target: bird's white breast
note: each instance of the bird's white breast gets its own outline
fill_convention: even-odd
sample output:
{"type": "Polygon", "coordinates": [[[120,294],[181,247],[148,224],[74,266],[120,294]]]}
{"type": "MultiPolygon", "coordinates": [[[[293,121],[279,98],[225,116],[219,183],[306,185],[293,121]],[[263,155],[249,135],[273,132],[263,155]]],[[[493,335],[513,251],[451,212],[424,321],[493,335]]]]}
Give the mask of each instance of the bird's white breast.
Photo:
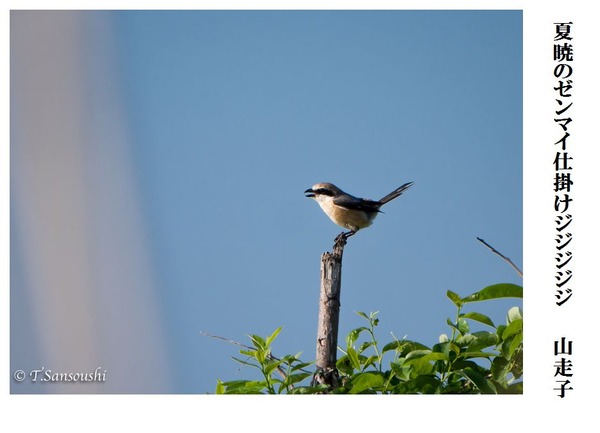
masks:
{"type": "Polygon", "coordinates": [[[370,214],[364,211],[348,209],[338,206],[333,203],[333,198],[329,196],[317,196],[315,199],[322,209],[334,223],[344,228],[355,231],[370,226],[377,214],[375,213],[370,214]]]}

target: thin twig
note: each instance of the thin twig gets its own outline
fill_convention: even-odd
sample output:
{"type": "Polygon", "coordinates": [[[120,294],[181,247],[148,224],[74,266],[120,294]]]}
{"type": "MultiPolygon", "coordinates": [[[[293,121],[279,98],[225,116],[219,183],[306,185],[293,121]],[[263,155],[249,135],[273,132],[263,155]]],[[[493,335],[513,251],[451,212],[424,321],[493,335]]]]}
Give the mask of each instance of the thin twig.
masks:
{"type": "Polygon", "coordinates": [[[236,341],[232,340],[219,336],[212,335],[207,333],[203,331],[198,331],[201,335],[220,340],[249,349],[249,350],[253,350],[254,348],[250,346],[240,343],[236,341]]]}
{"type": "MultiPolygon", "coordinates": [[[[199,331],[200,335],[216,339],[245,348],[251,350],[255,349],[254,348],[236,341],[228,339],[223,337],[210,334],[207,333],[203,331],[199,331]]],[[[237,372],[241,371],[243,365],[241,365],[237,372]]]]}
{"type": "Polygon", "coordinates": [[[507,257],[502,254],[482,239],[478,237],[477,236],[477,240],[484,244],[486,246],[493,252],[498,255],[513,267],[520,277],[523,277],[523,272],[507,257]]]}
{"type": "MultiPolygon", "coordinates": [[[[200,335],[216,339],[245,348],[250,350],[254,350],[255,348],[227,338],[210,334],[203,331],[199,331],[200,335]]],[[[287,377],[286,372],[278,365],[277,370],[280,376],[284,379],[287,377]]],[[[268,356],[270,360],[274,361],[278,361],[280,360],[269,352],[268,356]]],[[[301,369],[300,371],[308,372],[307,370],[301,369]]],[[[290,385],[291,388],[294,388],[293,385],[290,385]]]]}

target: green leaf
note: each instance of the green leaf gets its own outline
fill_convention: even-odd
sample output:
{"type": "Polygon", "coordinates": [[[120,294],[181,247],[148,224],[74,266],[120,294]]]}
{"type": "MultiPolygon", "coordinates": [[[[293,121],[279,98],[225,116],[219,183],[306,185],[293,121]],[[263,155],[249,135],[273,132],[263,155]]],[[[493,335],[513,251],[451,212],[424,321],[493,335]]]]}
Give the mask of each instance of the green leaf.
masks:
{"type": "Polygon", "coordinates": [[[467,319],[475,320],[475,321],[488,325],[492,327],[496,327],[495,326],[493,322],[488,316],[475,312],[470,312],[468,313],[460,314],[459,318],[460,317],[467,319]]]}
{"type": "Polygon", "coordinates": [[[461,299],[461,301],[465,303],[482,301],[486,300],[504,298],[508,297],[519,298],[523,298],[523,290],[522,286],[506,283],[492,285],[461,299]]]}
{"type": "Polygon", "coordinates": [[[455,373],[451,373],[448,377],[445,384],[444,383],[439,392],[443,394],[456,394],[473,393],[471,390],[465,387],[464,383],[469,381],[462,376],[455,373]]]}
{"type": "Polygon", "coordinates": [[[499,338],[496,333],[485,331],[481,331],[470,334],[476,338],[470,342],[468,346],[469,350],[473,351],[474,350],[478,350],[498,344],[499,338]]]}
{"type": "Polygon", "coordinates": [[[290,366],[295,362],[300,360],[296,357],[298,356],[290,355],[286,355],[281,358],[282,362],[290,366]]]}
{"type": "Polygon", "coordinates": [[[393,392],[396,394],[432,394],[438,392],[441,387],[441,383],[437,377],[430,375],[423,375],[410,380],[401,382],[393,388],[393,392]]]}
{"type": "Polygon", "coordinates": [[[430,375],[435,373],[435,365],[431,363],[433,361],[446,359],[446,355],[442,353],[435,352],[418,358],[414,358],[409,361],[405,361],[404,366],[407,367],[412,367],[410,373],[410,377],[414,378],[421,375],[430,375]]]}
{"type": "Polygon", "coordinates": [[[354,369],[351,362],[349,356],[345,355],[343,356],[337,360],[336,365],[337,369],[342,373],[349,375],[355,374],[354,373],[354,369]]]}
{"type": "Polygon", "coordinates": [[[374,362],[379,358],[375,355],[371,355],[364,361],[362,369],[363,371],[367,369],[370,365],[374,364],[374,362]]]}
{"type": "Polygon", "coordinates": [[[313,364],[314,362],[314,361],[312,362],[301,362],[298,364],[292,366],[291,371],[292,372],[305,368],[313,364]]]}
{"type": "Polygon", "coordinates": [[[470,329],[468,323],[465,319],[461,318],[459,318],[458,321],[458,328],[459,332],[463,335],[469,332],[470,329]]]}
{"type": "Polygon", "coordinates": [[[409,353],[408,353],[406,357],[406,361],[410,360],[411,359],[416,359],[432,353],[432,351],[430,350],[414,350],[409,353]]]}
{"type": "Polygon", "coordinates": [[[290,394],[299,394],[303,395],[308,394],[320,394],[327,393],[328,389],[327,385],[321,385],[317,386],[307,386],[297,387],[290,391],[290,394]]]}
{"type": "Polygon", "coordinates": [[[225,394],[226,388],[221,380],[217,380],[217,385],[214,393],[218,395],[225,394]]]}
{"type": "Polygon", "coordinates": [[[386,344],[382,350],[382,354],[383,354],[391,350],[395,350],[399,352],[400,356],[404,356],[411,351],[419,349],[424,350],[429,350],[428,347],[420,343],[409,340],[403,340],[399,341],[394,341],[386,344]]]}
{"type": "Polygon", "coordinates": [[[359,348],[358,352],[361,353],[362,353],[367,349],[372,346],[376,345],[376,342],[370,341],[366,341],[368,342],[363,342],[359,348]]]}
{"type": "Polygon", "coordinates": [[[507,327],[506,325],[498,325],[498,326],[496,330],[496,335],[497,335],[499,339],[501,339],[504,331],[507,327]]]}
{"type": "Polygon", "coordinates": [[[467,359],[478,358],[485,358],[490,359],[496,357],[497,355],[496,353],[477,351],[466,351],[468,352],[461,353],[461,358],[467,359]]]}
{"type": "Polygon", "coordinates": [[[368,316],[363,312],[354,312],[358,315],[368,320],[369,320],[369,316],[368,316]]]}
{"type": "Polygon", "coordinates": [[[365,373],[360,373],[354,376],[350,382],[350,394],[356,394],[364,392],[368,390],[373,391],[380,389],[384,384],[384,377],[381,373],[367,372],[365,373]]]}
{"type": "Polygon", "coordinates": [[[237,362],[243,365],[246,365],[261,369],[259,368],[261,367],[257,364],[250,362],[246,360],[242,360],[238,358],[232,356],[231,358],[237,362]]]}
{"type": "Polygon", "coordinates": [[[402,364],[403,360],[398,362],[394,362],[390,364],[391,369],[395,376],[400,379],[403,380],[408,380],[410,377],[410,370],[413,368],[410,366],[404,367],[402,364]]]}
{"type": "Polygon", "coordinates": [[[429,350],[414,350],[409,353],[404,362],[404,366],[418,361],[420,362],[439,361],[447,361],[449,356],[445,353],[439,352],[433,352],[429,350]]]}
{"type": "Polygon", "coordinates": [[[302,381],[308,377],[312,376],[314,374],[309,372],[310,373],[300,373],[287,376],[285,382],[289,385],[301,382],[302,381]]]}
{"type": "Polygon", "coordinates": [[[490,369],[494,380],[502,384],[505,386],[507,382],[507,376],[510,369],[509,362],[504,358],[498,355],[493,361],[490,369]]]}
{"type": "Polygon", "coordinates": [[[523,382],[519,382],[511,384],[507,387],[506,392],[508,394],[523,394],[523,382]]]}
{"type": "Polygon", "coordinates": [[[360,370],[360,364],[358,354],[354,348],[350,347],[348,349],[347,355],[350,362],[352,366],[355,370],[360,370]]]}
{"type": "Polygon", "coordinates": [[[263,392],[266,388],[265,382],[259,381],[240,380],[236,381],[224,382],[223,385],[225,388],[225,394],[259,394],[263,392]]]}
{"type": "Polygon", "coordinates": [[[450,318],[447,318],[446,322],[450,328],[455,330],[458,331],[459,331],[457,325],[452,322],[450,318]]]}
{"type": "Polygon", "coordinates": [[[522,333],[523,324],[523,320],[521,319],[515,319],[509,324],[503,332],[502,335],[502,339],[505,340],[509,338],[511,336],[520,333],[522,333]]]}
{"type": "Polygon", "coordinates": [[[264,349],[266,348],[266,344],[265,340],[261,337],[257,335],[251,335],[250,338],[252,342],[257,349],[264,349]]]}
{"type": "Polygon", "coordinates": [[[461,347],[466,347],[473,343],[473,342],[477,340],[477,337],[472,334],[466,334],[461,336],[456,339],[456,344],[460,346],[461,347]]]}
{"type": "Polygon", "coordinates": [[[266,346],[269,347],[275,338],[278,336],[282,329],[282,327],[278,327],[271,335],[267,337],[266,342],[266,346]]]}
{"type": "Polygon", "coordinates": [[[240,352],[241,354],[246,355],[253,358],[256,358],[257,351],[255,350],[249,350],[241,349],[240,352]]]}
{"type": "Polygon", "coordinates": [[[283,361],[283,360],[274,361],[270,361],[270,360],[265,363],[267,364],[264,369],[265,370],[265,374],[271,374],[274,370],[278,368],[283,361]]]}
{"type": "Polygon", "coordinates": [[[263,364],[267,358],[269,351],[265,349],[261,349],[263,350],[257,350],[256,353],[256,358],[259,363],[263,364]]]}
{"type": "Polygon", "coordinates": [[[357,340],[361,332],[368,330],[368,328],[364,327],[359,327],[349,332],[346,338],[346,341],[347,347],[352,347],[357,340]]]}
{"type": "Polygon", "coordinates": [[[432,347],[433,352],[439,353],[443,353],[448,359],[452,359],[456,357],[460,352],[460,348],[455,341],[450,341],[436,344],[432,347]],[[452,353],[452,358],[451,356],[452,353]]]}
{"type": "Polygon", "coordinates": [[[508,351],[508,356],[512,358],[513,355],[515,351],[523,341],[523,335],[524,334],[520,333],[516,335],[515,336],[511,342],[508,351]]]}
{"type": "Polygon", "coordinates": [[[388,343],[384,346],[382,350],[382,354],[392,350],[401,350],[403,346],[406,343],[403,341],[393,341],[389,343],[388,343]]]}
{"type": "Polygon", "coordinates": [[[476,366],[478,366],[476,362],[464,359],[458,359],[451,364],[451,368],[450,371],[455,371],[464,370],[465,368],[469,368],[473,369],[478,367],[476,366]]]}
{"type": "Polygon", "coordinates": [[[484,394],[496,394],[497,392],[495,387],[492,382],[485,378],[483,375],[471,368],[467,368],[461,371],[457,371],[458,374],[462,375],[467,378],[484,394]]]}
{"type": "Polygon", "coordinates": [[[457,307],[460,309],[463,305],[464,303],[461,299],[459,295],[454,292],[450,290],[447,290],[446,295],[455,305],[457,307]]]}

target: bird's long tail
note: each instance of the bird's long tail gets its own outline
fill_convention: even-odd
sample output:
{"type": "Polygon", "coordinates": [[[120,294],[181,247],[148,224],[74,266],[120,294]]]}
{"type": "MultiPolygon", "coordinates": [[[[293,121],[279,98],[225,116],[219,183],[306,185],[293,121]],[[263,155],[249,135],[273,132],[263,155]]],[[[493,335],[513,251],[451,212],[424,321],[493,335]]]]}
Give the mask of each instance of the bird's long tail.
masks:
{"type": "Polygon", "coordinates": [[[399,187],[379,200],[379,201],[382,205],[396,198],[401,195],[404,191],[411,187],[414,183],[415,182],[408,182],[399,187]]]}

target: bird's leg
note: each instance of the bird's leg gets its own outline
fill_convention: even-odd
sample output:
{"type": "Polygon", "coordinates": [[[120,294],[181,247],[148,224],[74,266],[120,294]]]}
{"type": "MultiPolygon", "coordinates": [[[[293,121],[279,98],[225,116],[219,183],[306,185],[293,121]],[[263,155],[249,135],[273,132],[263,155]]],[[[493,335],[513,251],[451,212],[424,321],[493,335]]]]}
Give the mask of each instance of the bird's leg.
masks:
{"type": "Polygon", "coordinates": [[[351,236],[352,236],[358,232],[354,230],[352,230],[350,231],[345,233],[344,235],[346,239],[351,236]]]}
{"type": "Polygon", "coordinates": [[[334,242],[336,242],[336,243],[342,240],[342,238],[345,242],[347,239],[348,238],[356,233],[356,231],[352,230],[351,231],[345,232],[340,233],[335,239],[334,242]]]}

